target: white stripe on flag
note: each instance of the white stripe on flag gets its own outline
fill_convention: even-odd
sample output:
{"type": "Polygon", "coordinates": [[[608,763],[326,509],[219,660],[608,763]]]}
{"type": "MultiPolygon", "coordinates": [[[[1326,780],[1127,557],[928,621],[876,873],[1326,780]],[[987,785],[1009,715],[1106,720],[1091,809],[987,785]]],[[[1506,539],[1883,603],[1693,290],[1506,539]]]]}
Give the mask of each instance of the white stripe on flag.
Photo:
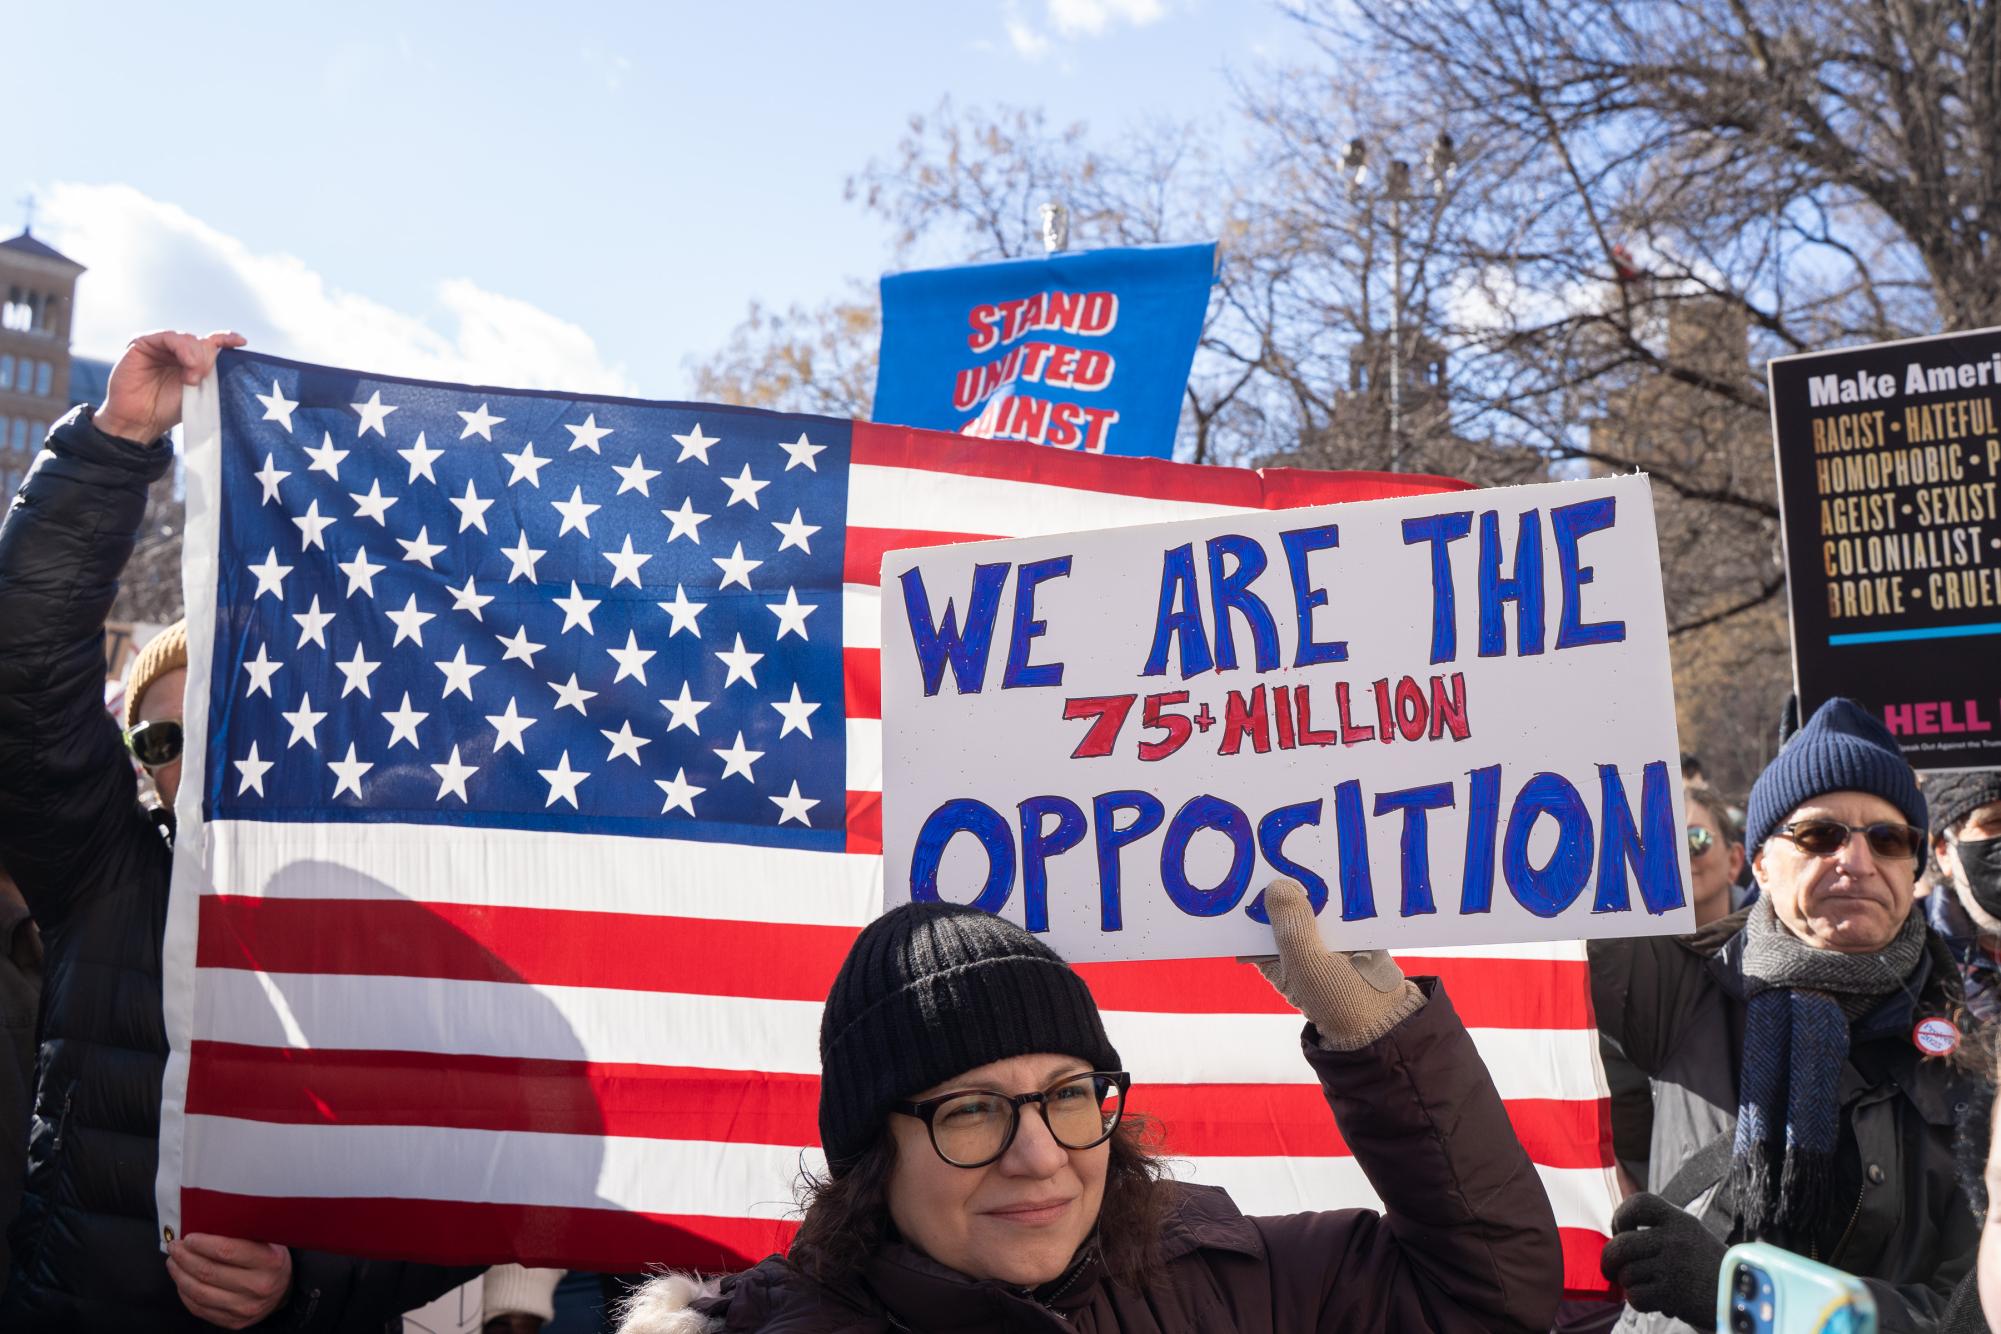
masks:
{"type": "MultiPolygon", "coordinates": [[[[188,1184],[220,1191],[263,1196],[273,1181],[285,1181],[288,1195],[333,1198],[406,1198],[583,1208],[610,1207],[653,1213],[781,1218],[795,1215],[788,1192],[802,1165],[818,1170],[825,1162],[819,1150],[735,1142],[668,1140],[398,1126],[303,1126],[191,1115],[216,1153],[202,1155],[188,1184]]],[[[1284,1213],[1312,1207],[1380,1207],[1380,1200],[1357,1161],[1350,1156],[1177,1158],[1172,1162],[1175,1177],[1225,1187],[1238,1207],[1248,1214],[1284,1213]]],[[[1609,1170],[1537,1167],[1560,1227],[1599,1229],[1609,1170]]]]}
{"type": "MultiPolygon", "coordinates": [[[[195,1037],[262,1046],[449,1052],[507,1057],[646,1063],[660,1060],[659,1033],[674,1032],[676,1065],[818,1074],[819,1002],[476,981],[310,974],[276,976],[233,969],[204,969],[195,1037]]],[[[1314,1077],[1298,1050],[1300,1020],[1295,1014],[1176,1014],[1109,1010],[1104,1017],[1108,1032],[1136,1079],[1153,1083],[1314,1083],[1314,1077]]],[[[1597,1099],[1589,1055],[1597,1040],[1590,1030],[1471,1029],[1471,1034],[1504,1099],[1597,1099]]]]}
{"type": "Polygon", "coordinates": [[[883,768],[881,720],[848,718],[846,722],[846,787],[849,792],[878,792],[882,790],[883,768]]]}
{"type": "MultiPolygon", "coordinates": [[[[746,848],[728,844],[601,835],[555,843],[536,831],[385,824],[257,824],[255,837],[235,837],[231,821],[214,824],[215,884],[224,893],[281,898],[397,900],[860,927],[880,910],[882,859],[872,855],[746,848]]],[[[1398,948],[1400,959],[1435,957],[1577,961],[1585,956],[1580,942],[1558,941],[1457,947],[1398,948]]],[[[880,791],[880,722],[850,719],[848,788],[855,791],[880,791]]]]}
{"type": "Polygon", "coordinates": [[[879,589],[871,585],[845,584],[843,588],[842,646],[848,649],[879,649],[881,640],[881,601],[879,589]]]}
{"type": "MultiPolygon", "coordinates": [[[[1301,1021],[1297,1014],[1183,1014],[1107,1010],[1103,1016],[1108,1034],[1136,1078],[1155,1083],[1316,1083],[1299,1049],[1301,1021]]],[[[1601,1096],[1594,1084],[1591,1056],[1597,1048],[1594,1030],[1473,1028],[1469,1031],[1504,1100],[1535,1099],[1594,1100],[1601,1096]]]]}
{"type": "MultiPolygon", "coordinates": [[[[1303,1209],[1362,1207],[1381,1209],[1381,1202],[1357,1160],[1350,1156],[1320,1156],[1312,1157],[1212,1157],[1175,1160],[1176,1178],[1224,1187],[1240,1210],[1251,1215],[1289,1213],[1303,1209]]],[[[1604,1200],[1611,1185],[1611,1169],[1592,1168],[1574,1169],[1536,1165],[1559,1226],[1600,1232],[1605,1226],[1604,1200]]]]}
{"type": "Polygon", "coordinates": [[[819,1002],[416,978],[331,975],[270,975],[239,970],[203,969],[195,1038],[265,1046],[297,1045],[324,1049],[412,1051],[642,1064],[659,1063],[670,1051],[673,1065],[818,1075],[819,1002]],[[287,1019],[304,1041],[287,1043],[287,1019]],[[661,1034],[674,1034],[672,1046],[662,1046],[661,1034]]]}
{"type": "Polygon", "coordinates": [[[1159,499],[996,478],[863,464],[852,467],[849,483],[848,519],[851,527],[924,530],[1019,537],[1058,534],[1087,529],[1164,522],[1239,511],[1241,507],[1159,499]]]}
{"type": "Polygon", "coordinates": [[[287,1195],[333,1198],[400,1198],[587,1208],[621,1208],[656,1213],[775,1218],[794,1213],[788,1190],[803,1161],[818,1169],[825,1161],[819,1150],[780,1145],[407,1126],[313,1126],[269,1123],[206,1115],[189,1115],[190,1129],[200,1126],[214,1152],[202,1155],[186,1185],[236,1193],[268,1196],[271,1182],[285,1182],[287,1195]]]}
{"type": "Polygon", "coordinates": [[[733,844],[602,835],[561,839],[531,830],[359,823],[285,824],[219,822],[209,827],[214,841],[215,885],[223,893],[280,898],[402,900],[859,927],[880,912],[882,863],[880,856],[747,847],[733,844]]]}
{"type": "MultiPolygon", "coordinates": [[[[196,947],[200,907],[198,897],[186,887],[208,884],[204,856],[216,846],[213,834],[203,827],[200,797],[206,781],[207,731],[199,722],[206,711],[191,708],[183,753],[181,787],[176,803],[180,834],[173,853],[174,869],[162,943],[161,1012],[169,1053],[163,1073],[154,1189],[157,1222],[170,1233],[181,1231],[180,1190],[187,1136],[183,1117],[189,1072],[188,1050],[197,999],[196,947]]],[[[219,528],[214,519],[221,505],[219,378],[212,372],[197,386],[184,386],[182,410],[187,516],[182,557],[182,589],[188,627],[187,700],[208,699],[216,613],[219,528]]]]}
{"type": "Polygon", "coordinates": [[[1565,961],[1584,962],[1587,957],[1584,942],[1576,940],[1560,940],[1486,944],[1473,946],[1395,947],[1393,951],[1398,958],[1482,958],[1539,961],[1565,961]]]}

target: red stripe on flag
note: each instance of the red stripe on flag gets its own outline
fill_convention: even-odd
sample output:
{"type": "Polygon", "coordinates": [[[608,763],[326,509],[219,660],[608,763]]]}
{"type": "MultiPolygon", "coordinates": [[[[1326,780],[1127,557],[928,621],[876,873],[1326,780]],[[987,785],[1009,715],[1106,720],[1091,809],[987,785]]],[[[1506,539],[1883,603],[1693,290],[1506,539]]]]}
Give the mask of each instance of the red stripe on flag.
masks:
{"type": "MultiPolygon", "coordinates": [[[[817,1143],[818,1077],[727,1070],[407,1052],[274,1048],[197,1040],[192,1047],[187,1111],[281,1124],[324,1125],[424,1125],[462,1129],[807,1146],[817,1143]]],[[[1131,1092],[1131,1109],[1155,1120],[1164,1134],[1163,1152],[1180,1158],[1349,1156],[1320,1088],[1312,1084],[1141,1084],[1131,1092]]],[[[1603,1103],[1526,1099],[1508,1103],[1507,1112],[1532,1160],[1551,1168],[1598,1168],[1610,1164],[1603,1103]]]]}
{"type": "Polygon", "coordinates": [[[847,529],[844,552],[843,577],[845,583],[878,587],[881,579],[881,561],[886,551],[990,540],[995,535],[985,535],[914,529],[890,529],[853,526],[847,529]]]}
{"type": "Polygon", "coordinates": [[[851,648],[843,648],[845,710],[848,718],[881,719],[880,649],[872,648],[851,648]]]}
{"type": "Polygon", "coordinates": [[[192,1044],[187,1111],[283,1124],[336,1125],[425,1125],[461,1129],[798,1145],[817,1143],[818,1077],[764,1072],[417,1052],[276,1048],[198,1040],[192,1044]]]}
{"type": "Polygon", "coordinates": [[[417,1258],[439,1264],[488,1264],[512,1260],[536,1267],[581,1268],[599,1272],[635,1272],[660,1262],[709,1272],[737,1270],[789,1245],[797,1223],[753,1218],[647,1214],[623,1210],[373,1198],[258,1197],[187,1187],[181,1190],[183,1231],[243,1237],[284,1236],[290,1245],[365,1258],[417,1258]]]}
{"type": "Polygon", "coordinates": [[[852,457],[854,464],[956,474],[1161,500],[1271,509],[1468,489],[1469,483],[1434,475],[1277,469],[1260,472],[1249,469],[1178,464],[1162,460],[1088,454],[1014,442],[994,441],[857,421],[853,429],[852,457]]]}
{"type": "Polygon", "coordinates": [[[1565,1296],[1586,1298],[1610,1298],[1615,1291],[1600,1270],[1600,1254],[1608,1239],[1606,1235],[1586,1229],[1574,1228],[1558,1228],[1563,1259],[1565,1296]]]}
{"type": "MultiPolygon", "coordinates": [[[[1468,1027],[1497,1028],[1583,1029],[1593,1027],[1588,998],[1589,964],[1581,960],[1491,959],[1423,956],[1398,960],[1409,976],[1438,976],[1468,1027]]],[[[1229,959],[1146,961],[1077,965],[1102,1009],[1194,1013],[1283,1013],[1289,1008],[1254,967],[1229,959]]]]}
{"type": "MultiPolygon", "coordinates": [[[[522,907],[357,899],[290,899],[210,894],[200,899],[197,967],[289,974],[400,976],[822,1002],[858,930],[852,927],[522,907]]],[[[1409,959],[1406,972],[1440,977],[1469,1028],[1588,1029],[1588,965],[1576,960],[1426,958],[1409,959]]],[[[1221,959],[1088,964],[1078,967],[1106,1011],[1285,1014],[1289,1007],[1250,965],[1221,959]]],[[[879,828],[857,833],[878,816],[879,793],[850,793],[850,838],[879,838],[879,828]]]]}
{"type": "Polygon", "coordinates": [[[1440,475],[1426,475],[1361,470],[1333,472],[1307,469],[1269,468],[1260,471],[1261,487],[1260,508],[1271,510],[1428,494],[1445,494],[1474,488],[1474,483],[1440,475]]]}
{"type": "MultiPolygon", "coordinates": [[[[1314,1084],[1241,1084],[1167,1085],[1135,1084],[1130,1096],[1131,1109],[1157,1120],[1164,1134],[1164,1151],[1172,1157],[1350,1157],[1321,1089],[1314,1084]]],[[[1506,1102],[1508,1116],[1531,1159],[1542,1166],[1566,1169],[1602,1168],[1611,1163],[1609,1137],[1601,1147],[1598,1138],[1607,1121],[1603,1102],[1526,1099],[1506,1102]]]]}
{"type": "Polygon", "coordinates": [[[1531,1159],[1541,1165],[1560,1168],[1609,1169],[1614,1165],[1608,1100],[1516,1099],[1504,1103],[1512,1125],[1531,1159]]]}
{"type": "Polygon", "coordinates": [[[210,894],[201,898],[196,966],[292,974],[399,976],[822,1002],[857,931],[852,927],[389,900],[288,899],[210,894]]]}
{"type": "Polygon", "coordinates": [[[879,792],[850,790],[847,794],[846,823],[846,851],[852,854],[880,855],[882,851],[881,796],[879,792]]]}

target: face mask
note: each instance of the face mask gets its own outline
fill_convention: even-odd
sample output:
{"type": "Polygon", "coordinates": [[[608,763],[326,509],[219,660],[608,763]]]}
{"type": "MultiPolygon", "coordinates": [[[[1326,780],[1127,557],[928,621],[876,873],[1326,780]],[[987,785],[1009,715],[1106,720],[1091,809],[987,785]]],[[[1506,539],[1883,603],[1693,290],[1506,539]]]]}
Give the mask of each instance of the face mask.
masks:
{"type": "Polygon", "coordinates": [[[1996,917],[2001,917],[2001,837],[1980,840],[1963,840],[1955,844],[1961,867],[1972,896],[1983,910],[1996,917]]]}

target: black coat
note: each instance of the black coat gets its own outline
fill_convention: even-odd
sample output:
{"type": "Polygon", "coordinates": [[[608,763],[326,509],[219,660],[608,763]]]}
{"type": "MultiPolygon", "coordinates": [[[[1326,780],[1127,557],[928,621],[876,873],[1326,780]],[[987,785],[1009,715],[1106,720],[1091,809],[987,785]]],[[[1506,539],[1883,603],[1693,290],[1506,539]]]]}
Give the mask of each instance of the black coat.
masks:
{"type": "MultiPolygon", "coordinates": [[[[1958,1283],[1974,1264],[1981,1224],[1954,1170],[1955,1122],[1970,1091],[1961,1070],[1949,1061],[1921,1056],[1910,1036],[1918,1019],[1959,1014],[1961,1003],[1951,958],[1935,936],[1929,936],[1910,993],[1895,993],[1853,1023],[1849,1058],[1840,1082],[1841,1111],[1833,1194],[1839,1202],[1813,1236],[1765,1238],[1866,1279],[1876,1300],[1884,1331],[1935,1331],[1958,1283]]],[[[1707,1144],[1734,1131],[1746,1007],[1742,959],[1742,911],[1689,936],[1596,941],[1589,946],[1595,1005],[1600,1026],[1652,1080],[1654,1113],[1648,1188],[1662,1191],[1707,1144]]],[[[1704,1190],[1689,1206],[1728,1241],[1743,1241],[1724,1191],[1704,1190]]],[[[1621,1329],[1685,1330],[1664,1316],[1629,1313],[1621,1329]]]]}
{"type": "MultiPolygon", "coordinates": [[[[36,1018],[41,986],[40,942],[32,921],[24,910],[10,903],[0,906],[0,1134],[6,1137],[0,1144],[0,1227],[14,1218],[18,1209],[26,1170],[26,1142],[34,1079],[36,1018]]],[[[8,1247],[0,1238],[0,1268],[8,1265],[8,1247]]],[[[5,1290],[5,1269],[0,1269],[0,1294],[5,1290]]]]}
{"type": "MultiPolygon", "coordinates": [[[[214,1328],[186,1313],[164,1265],[154,1196],[162,1079],[167,1053],[162,1006],[162,954],[171,856],[162,828],[138,805],[133,771],[116,726],[103,707],[103,626],[143,514],[148,489],[171,465],[171,453],[105,436],[81,409],[58,424],[0,525],[0,857],[15,876],[42,932],[45,954],[28,1176],[20,1214],[10,1231],[14,1268],[0,1305],[0,1327],[8,1331],[176,1331],[214,1328]]],[[[293,1299],[265,1324],[266,1328],[371,1331],[477,1272],[354,1260],[295,1250],[293,1299]]]]}

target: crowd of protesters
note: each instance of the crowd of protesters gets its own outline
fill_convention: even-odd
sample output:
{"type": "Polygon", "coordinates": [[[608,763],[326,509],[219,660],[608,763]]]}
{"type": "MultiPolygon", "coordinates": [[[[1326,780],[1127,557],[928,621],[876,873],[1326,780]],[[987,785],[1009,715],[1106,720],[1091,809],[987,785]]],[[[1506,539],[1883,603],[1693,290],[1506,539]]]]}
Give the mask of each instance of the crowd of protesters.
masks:
{"type": "MultiPolygon", "coordinates": [[[[1222,1191],[1173,1181],[1141,1118],[1124,1115],[1127,1073],[1082,979],[1036,937],[991,915],[938,904],[901,907],[864,929],[845,960],[822,1013],[819,1123],[826,1169],[802,1184],[802,1225],[789,1251],[732,1276],[660,1275],[633,1292],[618,1317],[629,1334],[866,1330],[1710,1330],[1726,1247],[1761,1239],[1844,1269],[1868,1284],[1886,1331],[1984,1330],[1983,1303],[2001,1317],[2001,1219],[1985,1220],[1997,1011],[2001,1013],[2001,771],[1918,777],[1881,721],[1837,698],[1796,727],[1737,808],[1685,764],[1693,936],[1596,941],[1590,948],[1593,997],[1612,1095],[1614,1152],[1626,1194],[1601,1261],[1624,1303],[1566,1304],[1557,1220],[1478,1053],[1437,978],[1407,977],[1385,953],[1329,950],[1301,887],[1283,879],[1265,889],[1277,954],[1259,966],[1304,1021],[1299,1050],[1383,1208],[1249,1217],[1222,1191]]],[[[187,660],[185,628],[171,627],[137,657],[117,721],[104,711],[102,630],[187,384],[201,379],[236,335],[153,334],[134,341],[113,372],[105,401],[59,422],[0,524],[0,1130],[1,1330],[383,1330],[477,1271],[324,1255],[250,1238],[162,1234],[153,1202],[166,1039],[160,987],[187,660]],[[142,803],[135,759],[159,798],[142,803]]],[[[533,1332],[554,1316],[557,1273],[504,1267],[487,1276],[488,1329],[533,1332]]]]}

